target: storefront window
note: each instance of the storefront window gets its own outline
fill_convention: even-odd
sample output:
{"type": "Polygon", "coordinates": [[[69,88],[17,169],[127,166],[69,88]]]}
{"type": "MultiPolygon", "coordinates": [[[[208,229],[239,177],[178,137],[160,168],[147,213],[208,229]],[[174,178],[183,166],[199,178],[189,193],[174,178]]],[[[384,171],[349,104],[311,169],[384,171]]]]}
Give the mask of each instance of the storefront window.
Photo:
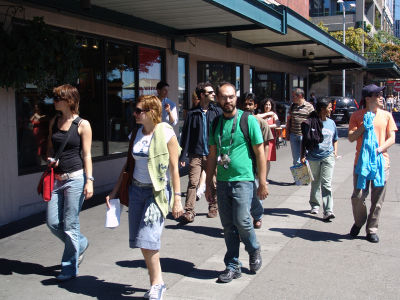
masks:
{"type": "Polygon", "coordinates": [[[107,43],[106,47],[107,63],[107,77],[108,129],[108,134],[109,142],[108,144],[109,154],[113,154],[126,152],[128,147],[128,136],[132,129],[134,124],[133,114],[133,109],[135,97],[134,47],[111,43],[107,43]]]}
{"type": "Polygon", "coordinates": [[[235,80],[236,94],[239,98],[241,95],[241,81],[242,77],[241,74],[242,70],[241,66],[239,66],[237,65],[235,69],[235,80]]]}
{"type": "Polygon", "coordinates": [[[210,82],[214,87],[218,86],[222,82],[229,82],[235,84],[236,73],[236,69],[234,64],[228,63],[220,63],[214,62],[210,63],[202,62],[198,62],[198,82],[210,82]]]}
{"type": "MultiPolygon", "coordinates": [[[[136,46],[132,44],[127,44],[108,42],[101,38],[78,36],[75,45],[80,49],[81,67],[76,85],[80,93],[80,116],[91,123],[93,137],[92,142],[92,156],[96,158],[126,152],[128,147],[128,136],[134,125],[133,110],[136,96],[146,94],[156,94],[156,85],[162,78],[162,50],[136,46]],[[137,68],[136,61],[138,57],[139,64],[137,68]],[[140,80],[138,87],[137,83],[138,77],[140,80]]],[[[18,164],[19,175],[40,171],[46,163],[47,140],[48,136],[49,122],[55,115],[51,89],[45,93],[39,94],[34,85],[28,84],[24,90],[16,93],[18,164]]]]}
{"type": "Polygon", "coordinates": [[[180,132],[183,125],[184,117],[184,111],[189,109],[188,84],[188,73],[187,56],[185,55],[179,55],[178,60],[178,100],[179,104],[178,111],[180,123],[179,124],[180,132]]]}
{"type": "Polygon", "coordinates": [[[139,95],[157,95],[156,87],[157,83],[161,80],[161,54],[160,50],[156,49],[149,48],[139,47],[139,95]]]}

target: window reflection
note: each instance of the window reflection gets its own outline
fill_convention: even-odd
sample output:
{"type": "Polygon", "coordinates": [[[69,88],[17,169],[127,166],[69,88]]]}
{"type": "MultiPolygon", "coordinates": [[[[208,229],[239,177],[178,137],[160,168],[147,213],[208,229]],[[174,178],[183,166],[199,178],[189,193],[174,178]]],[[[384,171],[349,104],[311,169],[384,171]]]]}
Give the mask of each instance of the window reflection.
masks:
{"type": "Polygon", "coordinates": [[[108,144],[109,154],[113,154],[126,152],[128,147],[128,136],[132,129],[134,124],[133,114],[133,109],[135,97],[134,57],[134,51],[133,47],[111,43],[107,43],[106,47],[107,63],[107,72],[106,76],[107,82],[108,106],[108,132],[109,142],[108,144]]]}
{"type": "Polygon", "coordinates": [[[160,50],[142,47],[139,47],[139,95],[157,95],[156,87],[157,83],[161,80],[161,55],[160,50]]]}

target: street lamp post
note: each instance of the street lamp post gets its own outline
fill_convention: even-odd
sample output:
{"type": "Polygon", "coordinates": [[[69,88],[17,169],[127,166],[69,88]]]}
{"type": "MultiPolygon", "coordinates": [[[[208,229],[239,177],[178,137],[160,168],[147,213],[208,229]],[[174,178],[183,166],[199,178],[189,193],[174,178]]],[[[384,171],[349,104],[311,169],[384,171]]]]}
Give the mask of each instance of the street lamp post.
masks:
{"type": "MultiPolygon", "coordinates": [[[[337,3],[342,5],[343,15],[343,43],[345,46],[345,29],[346,31],[345,24],[345,8],[344,1],[342,0],[337,0],[337,3]]],[[[342,96],[345,97],[345,85],[346,79],[345,81],[346,76],[346,72],[344,68],[342,71],[342,96]]]]}

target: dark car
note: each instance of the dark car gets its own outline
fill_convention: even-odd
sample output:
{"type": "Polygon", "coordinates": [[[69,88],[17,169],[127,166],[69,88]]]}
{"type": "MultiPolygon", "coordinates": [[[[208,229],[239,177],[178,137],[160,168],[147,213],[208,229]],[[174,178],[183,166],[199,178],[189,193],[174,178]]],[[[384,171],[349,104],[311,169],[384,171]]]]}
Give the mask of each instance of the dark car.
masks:
{"type": "Polygon", "coordinates": [[[331,119],[335,121],[337,123],[348,123],[352,114],[357,110],[358,110],[359,106],[358,102],[354,99],[345,97],[335,96],[327,96],[329,97],[324,97],[325,99],[329,99],[332,104],[332,108],[331,119]]]}

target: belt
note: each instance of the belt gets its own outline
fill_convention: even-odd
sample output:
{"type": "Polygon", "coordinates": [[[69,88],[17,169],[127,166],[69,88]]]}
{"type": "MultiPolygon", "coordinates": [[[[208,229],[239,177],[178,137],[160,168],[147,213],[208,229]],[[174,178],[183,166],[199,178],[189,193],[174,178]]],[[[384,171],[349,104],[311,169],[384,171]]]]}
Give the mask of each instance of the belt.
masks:
{"type": "Polygon", "coordinates": [[[151,183],[142,183],[133,178],[132,183],[134,185],[138,187],[142,187],[147,188],[153,187],[153,184],[151,183]]]}
{"type": "Polygon", "coordinates": [[[83,169],[81,169],[70,173],[56,174],[54,176],[56,180],[62,181],[67,180],[71,178],[77,177],[81,175],[83,175],[83,169]]]}

